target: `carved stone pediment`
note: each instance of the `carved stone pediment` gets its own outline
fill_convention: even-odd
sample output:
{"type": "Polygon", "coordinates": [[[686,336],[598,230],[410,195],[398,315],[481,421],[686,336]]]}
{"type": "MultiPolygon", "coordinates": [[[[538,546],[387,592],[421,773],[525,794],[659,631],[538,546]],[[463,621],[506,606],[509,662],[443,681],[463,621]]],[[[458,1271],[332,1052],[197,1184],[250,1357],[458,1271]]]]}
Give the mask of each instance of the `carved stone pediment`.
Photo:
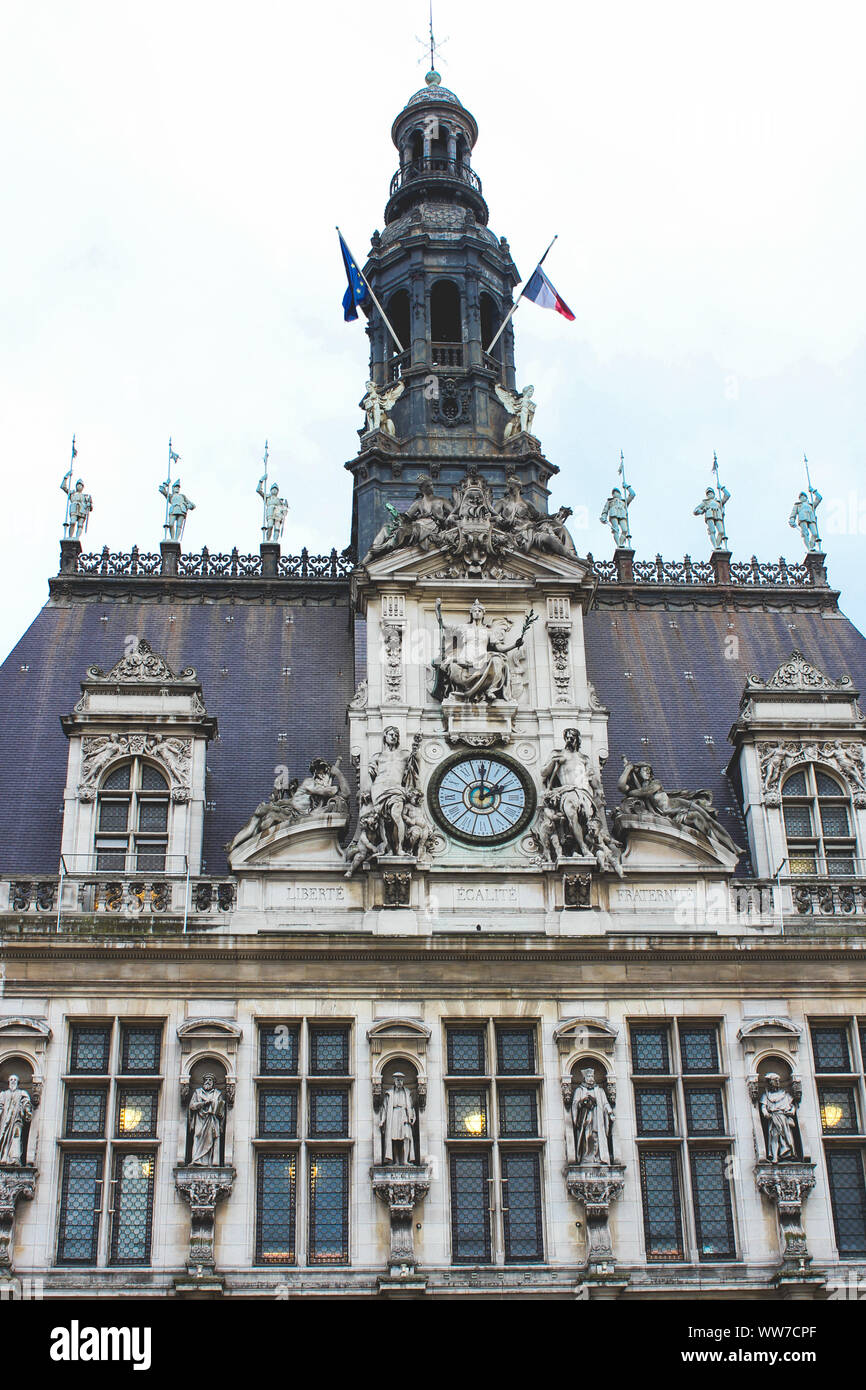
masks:
{"type": "Polygon", "coordinates": [[[29,1016],[0,1017],[0,1048],[9,1043],[26,1041],[38,1045],[41,1051],[52,1038],[52,1031],[44,1018],[29,1016]]]}
{"type": "Polygon", "coordinates": [[[842,676],[834,681],[809,662],[799,650],[794,649],[790,657],[780,665],[770,678],[765,681],[755,674],[748,674],[746,684],[746,691],[750,693],[763,690],[794,692],[801,691],[811,692],[817,690],[842,690],[849,694],[853,684],[849,675],[842,676]]]}
{"type": "Polygon", "coordinates": [[[192,1018],[186,1020],[176,1028],[184,1064],[184,1071],[180,1079],[180,1088],[182,1103],[188,1099],[190,1086],[189,1075],[190,1069],[196,1061],[209,1055],[222,1062],[226,1070],[226,1104],[231,1107],[234,1103],[235,1087],[234,1061],[244,1031],[233,1021],[219,1018],[192,1018]]]}
{"type": "Polygon", "coordinates": [[[279,824],[235,847],[233,842],[225,848],[232,872],[245,868],[276,869],[300,866],[342,868],[343,862],[339,841],[348,824],[348,812],[330,812],[310,816],[303,820],[279,824]]]}
{"type": "Polygon", "coordinates": [[[376,1021],[367,1031],[371,1054],[376,1055],[394,1050],[410,1050],[421,1060],[425,1060],[427,1047],[432,1030],[420,1020],[393,1017],[376,1021]]]}
{"type": "Polygon", "coordinates": [[[565,1059],[579,1052],[588,1051],[598,1051],[606,1057],[613,1057],[618,1029],[601,1017],[576,1016],[565,1020],[555,1026],[553,1036],[561,1057],[565,1059]]]}
{"type": "MultiPolygon", "coordinates": [[[[415,545],[369,559],[357,572],[352,582],[359,587],[366,587],[367,581],[377,586],[388,582],[433,582],[444,591],[449,583],[480,577],[438,548],[423,550],[415,545]]],[[[575,584],[586,590],[588,598],[594,591],[598,581],[587,562],[578,557],[509,551],[491,568],[485,569],[483,578],[529,584],[564,583],[575,584]]]]}
{"type": "Polygon", "coordinates": [[[186,668],[176,676],[162,656],[154,651],[146,639],[140,638],[132,650],[119,659],[107,673],[95,664],[87,669],[87,683],[155,684],[160,686],[179,683],[198,684],[197,672],[191,667],[186,668]]]}
{"type": "Polygon", "coordinates": [[[738,1031],[737,1036],[747,1055],[766,1047],[781,1047],[792,1055],[796,1056],[802,1031],[802,1027],[788,1018],[774,1017],[764,1017],[744,1020],[738,1031]]]}
{"type": "Polygon", "coordinates": [[[614,820],[617,832],[626,838],[627,847],[623,860],[623,867],[628,872],[649,868],[716,867],[730,873],[734,871],[742,852],[733,853],[714,839],[676,825],[668,818],[645,812],[638,816],[625,811],[617,811],[614,820]]]}

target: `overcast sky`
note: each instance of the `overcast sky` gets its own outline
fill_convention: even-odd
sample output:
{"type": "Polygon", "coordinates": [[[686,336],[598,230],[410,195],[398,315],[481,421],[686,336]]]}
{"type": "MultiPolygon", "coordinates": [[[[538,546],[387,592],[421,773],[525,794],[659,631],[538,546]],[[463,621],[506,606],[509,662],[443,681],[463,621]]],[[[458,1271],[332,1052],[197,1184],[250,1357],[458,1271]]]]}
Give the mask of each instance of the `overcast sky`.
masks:
{"type": "MultiPolygon", "coordinates": [[[[57,564],[71,432],[78,433],[77,469],[96,502],[84,548],[158,548],[168,434],[181,455],[181,484],[198,506],[188,521],[184,549],[257,549],[261,509],[254,492],[267,436],[273,477],[291,502],[283,550],[343,548],[349,537],[351,481],[342,465],[356,450],[368,344],[361,324],[342,323],[343,274],[333,225],[338,221],[359,258],[381,221],[395,159],[390,122],[424,79],[425,0],[332,1],[328,4],[57,2],[0,0],[0,201],[0,417],[4,471],[0,654],[7,652],[37,613],[57,564]]],[[[559,470],[551,503],[575,508],[577,549],[608,557],[613,541],[597,519],[623,449],[633,487],[632,530],[639,557],[708,556],[705,525],[692,515],[718,451],[734,558],[802,559],[803,543],[787,523],[806,452],[824,502],[820,515],[829,571],[847,613],[866,627],[863,590],[866,169],[863,68],[866,13],[860,3],[675,3],[435,0],[443,78],[479,120],[475,159],[496,234],[506,235],[524,276],[555,232],[560,237],[544,268],[577,315],[575,324],[525,303],[515,319],[519,385],[536,384],[536,433],[559,470]]]]}

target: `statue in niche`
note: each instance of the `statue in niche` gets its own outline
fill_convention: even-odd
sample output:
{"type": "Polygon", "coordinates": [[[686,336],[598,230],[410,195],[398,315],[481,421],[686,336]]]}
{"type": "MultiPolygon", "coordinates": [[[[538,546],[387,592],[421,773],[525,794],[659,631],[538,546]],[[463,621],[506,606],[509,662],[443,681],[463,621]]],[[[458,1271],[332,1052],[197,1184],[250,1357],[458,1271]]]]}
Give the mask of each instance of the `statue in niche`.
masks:
{"type": "Polygon", "coordinates": [[[727,549],[724,511],[731,494],[726,487],[719,484],[718,495],[713,487],[707,487],[704,499],[694,508],[694,515],[703,515],[713,550],[727,549]]]}
{"type": "Polygon", "coordinates": [[[262,497],[264,504],[264,515],[263,536],[264,542],[277,542],[282,538],[285,520],[289,509],[289,504],[285,498],[280,497],[278,484],[273,484],[265,493],[265,485],[267,481],[267,473],[259,481],[255,492],[262,497]]]}
{"type": "Polygon", "coordinates": [[[393,1084],[384,1093],[378,1119],[381,1138],[383,1163],[412,1163],[416,1161],[414,1138],[414,1127],[416,1120],[416,1112],[409,1092],[404,1085],[404,1073],[396,1070],[393,1074],[393,1084]]]}
{"type": "Polygon", "coordinates": [[[86,531],[89,516],[93,508],[92,495],[85,493],[83,480],[78,478],[73,489],[71,485],[71,473],[67,473],[62,480],[60,486],[68,498],[66,527],[67,539],[79,540],[86,531]]]}
{"type": "Polygon", "coordinates": [[[172,542],[181,542],[187,516],[190,511],[195,509],[195,504],[181,491],[179,479],[170,488],[167,482],[159,483],[159,492],[166,498],[168,505],[167,519],[165,524],[172,542]]]}
{"type": "Polygon", "coordinates": [[[595,1068],[590,1066],[581,1070],[581,1080],[575,1087],[572,1095],[571,1110],[575,1149],[575,1161],[579,1164],[609,1164],[613,1161],[612,1134],[614,1111],[604,1086],[597,1083],[595,1068]]]}
{"type": "Polygon", "coordinates": [[[192,1141],[190,1164],[197,1166],[218,1166],[220,1159],[220,1144],[225,1115],[225,1101],[223,1092],[216,1087],[213,1073],[207,1073],[203,1078],[202,1085],[195,1090],[189,1102],[188,1127],[191,1131],[192,1141]]]}
{"type": "Polygon", "coordinates": [[[801,491],[792,509],[788,524],[793,528],[799,527],[800,533],[807,551],[813,552],[819,549],[821,543],[818,531],[817,516],[817,509],[823,499],[817,489],[810,488],[809,493],[801,491]]]}
{"type": "Polygon", "coordinates": [[[390,418],[390,412],[405,389],[405,383],[401,380],[386,390],[380,390],[371,379],[367,384],[367,391],[360,404],[366,415],[366,433],[380,431],[393,437],[396,433],[394,425],[390,418]]]}
{"type": "Polygon", "coordinates": [[[10,1074],[6,1089],[0,1091],[0,1165],[21,1166],[25,1163],[24,1140],[24,1131],[33,1114],[31,1098],[27,1091],[19,1088],[19,1077],[15,1074],[10,1074]]]}
{"type": "Polygon", "coordinates": [[[498,398],[510,417],[506,424],[503,437],[505,441],[521,433],[531,433],[537,403],[533,401],[534,388],[531,384],[518,393],[497,383],[494,389],[498,398]]]}
{"type": "Polygon", "coordinates": [[[797,1102],[788,1084],[784,1083],[779,1073],[774,1071],[764,1074],[764,1089],[759,1100],[759,1110],[761,1115],[767,1159],[774,1163],[786,1160],[795,1160],[800,1157],[799,1147],[799,1129],[797,1115],[797,1102]]]}
{"type": "Polygon", "coordinates": [[[626,548],[630,546],[631,540],[629,525],[628,509],[636,494],[631,485],[626,485],[625,494],[616,486],[606,501],[600,518],[601,522],[609,525],[617,548],[626,548]]]}
{"type": "Polygon", "coordinates": [[[713,805],[712,792],[707,789],[690,792],[681,790],[666,792],[649,763],[633,763],[623,754],[623,769],[618,782],[618,788],[625,798],[618,809],[618,816],[625,812],[647,820],[656,817],[668,820],[676,826],[693,830],[738,856],[742,852],[718,820],[718,814],[713,805]]]}
{"type": "Polygon", "coordinates": [[[434,677],[433,698],[440,701],[450,694],[465,703],[504,702],[511,700],[511,669],[507,654],[522,647],[526,631],[538,617],[531,609],[524,619],[520,633],[514,641],[506,644],[505,633],[511,625],[505,619],[489,624],[485,623],[485,608],[477,598],[471,607],[468,622],[446,628],[442,621],[441,600],[436,601],[436,610],[440,633],[440,656],[433,661],[434,677]],[[450,653],[445,635],[450,633],[450,653]]]}

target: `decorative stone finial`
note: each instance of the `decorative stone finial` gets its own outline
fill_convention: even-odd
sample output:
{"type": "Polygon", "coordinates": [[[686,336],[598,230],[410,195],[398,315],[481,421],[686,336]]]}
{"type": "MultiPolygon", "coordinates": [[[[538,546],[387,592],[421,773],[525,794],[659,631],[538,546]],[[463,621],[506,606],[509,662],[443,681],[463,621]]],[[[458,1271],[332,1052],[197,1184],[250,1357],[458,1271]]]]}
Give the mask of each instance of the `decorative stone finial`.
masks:
{"type": "Polygon", "coordinates": [[[425,81],[428,86],[439,86],[441,83],[441,75],[434,69],[432,69],[426,74],[425,81]]]}

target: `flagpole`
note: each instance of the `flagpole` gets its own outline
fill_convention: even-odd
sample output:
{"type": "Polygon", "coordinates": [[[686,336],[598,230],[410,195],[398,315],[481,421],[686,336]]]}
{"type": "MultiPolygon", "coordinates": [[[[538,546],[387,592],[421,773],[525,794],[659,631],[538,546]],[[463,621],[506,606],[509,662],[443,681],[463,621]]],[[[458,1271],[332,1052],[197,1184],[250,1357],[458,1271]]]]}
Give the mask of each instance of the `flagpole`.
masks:
{"type": "Polygon", "coordinates": [[[357,260],[351,251],[339,227],[335,226],[360,276],[367,288],[400,353],[402,354],[405,350],[369,282],[364,275],[357,260]]]}
{"type": "Polygon", "coordinates": [[[520,294],[508,313],[485,351],[489,355],[522,300],[526,288],[539,268],[540,268],[553,245],[558,238],[558,233],[553,239],[537,264],[531,275],[525,282],[520,294]]]}

